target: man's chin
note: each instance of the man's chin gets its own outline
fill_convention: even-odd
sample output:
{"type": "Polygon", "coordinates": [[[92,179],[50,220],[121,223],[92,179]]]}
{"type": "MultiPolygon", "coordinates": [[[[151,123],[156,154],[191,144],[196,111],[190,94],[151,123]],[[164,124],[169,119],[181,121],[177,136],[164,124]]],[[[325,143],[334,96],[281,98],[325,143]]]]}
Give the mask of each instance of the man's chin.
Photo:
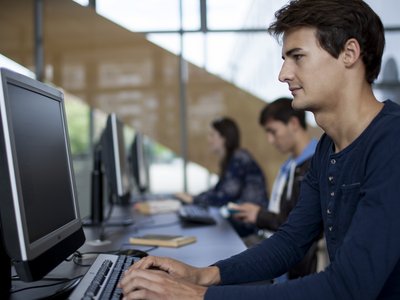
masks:
{"type": "Polygon", "coordinates": [[[293,100],[292,105],[293,109],[298,110],[307,110],[307,106],[308,107],[305,102],[301,101],[300,99],[296,99],[296,96],[293,100]]]}

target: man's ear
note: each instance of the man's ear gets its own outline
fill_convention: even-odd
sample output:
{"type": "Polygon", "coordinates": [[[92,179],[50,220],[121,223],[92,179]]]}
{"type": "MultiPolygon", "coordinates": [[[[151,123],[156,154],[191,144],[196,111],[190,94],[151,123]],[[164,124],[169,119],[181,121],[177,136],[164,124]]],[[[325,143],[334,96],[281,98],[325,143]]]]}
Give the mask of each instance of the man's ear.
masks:
{"type": "Polygon", "coordinates": [[[361,51],[360,46],[358,41],[354,38],[350,38],[345,44],[344,49],[342,53],[343,61],[346,67],[350,67],[355,64],[360,57],[361,53],[361,51]]]}

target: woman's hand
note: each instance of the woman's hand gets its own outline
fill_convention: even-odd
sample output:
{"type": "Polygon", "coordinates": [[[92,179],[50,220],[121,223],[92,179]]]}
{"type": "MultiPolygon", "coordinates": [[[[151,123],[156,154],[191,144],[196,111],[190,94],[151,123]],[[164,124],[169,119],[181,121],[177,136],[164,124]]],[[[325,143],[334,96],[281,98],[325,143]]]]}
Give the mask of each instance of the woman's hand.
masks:
{"type": "Polygon", "coordinates": [[[252,223],[255,224],[257,220],[258,214],[261,208],[260,206],[252,203],[242,203],[244,204],[239,204],[235,205],[234,209],[238,211],[233,216],[233,217],[241,220],[248,223],[252,223]]]}
{"type": "Polygon", "coordinates": [[[192,204],[193,202],[193,197],[190,195],[186,193],[185,193],[181,192],[183,193],[178,193],[174,194],[174,196],[183,202],[187,204],[192,204]]]}

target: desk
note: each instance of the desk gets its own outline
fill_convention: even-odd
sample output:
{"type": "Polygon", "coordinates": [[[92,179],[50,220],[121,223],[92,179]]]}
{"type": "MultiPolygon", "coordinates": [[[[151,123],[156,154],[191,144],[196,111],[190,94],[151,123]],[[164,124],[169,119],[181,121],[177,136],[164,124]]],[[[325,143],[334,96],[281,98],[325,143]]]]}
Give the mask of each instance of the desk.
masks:
{"type": "MultiPolygon", "coordinates": [[[[82,252],[91,251],[105,251],[114,249],[119,246],[126,244],[130,236],[138,236],[146,234],[167,234],[196,236],[198,242],[178,248],[170,248],[160,247],[150,252],[153,255],[171,257],[196,266],[206,266],[211,264],[218,260],[223,259],[247,249],[242,241],[233,229],[227,220],[221,217],[217,209],[211,209],[211,212],[217,221],[217,225],[199,226],[184,226],[179,220],[176,213],[161,214],[148,216],[141,215],[136,212],[130,207],[116,207],[115,215],[119,218],[129,216],[133,216],[134,224],[126,228],[110,227],[105,229],[106,238],[111,240],[112,244],[101,247],[93,247],[86,244],[81,250],[82,252]]],[[[98,229],[94,231],[93,228],[86,228],[92,230],[85,230],[87,240],[98,238],[98,229]]],[[[131,245],[130,247],[141,249],[148,249],[148,246],[131,245]]]]}
{"type": "MultiPolygon", "coordinates": [[[[217,225],[201,226],[186,226],[181,223],[176,213],[161,214],[148,216],[142,215],[133,210],[132,206],[118,206],[114,208],[112,220],[119,220],[129,217],[133,217],[134,225],[123,227],[105,227],[105,238],[111,243],[99,246],[92,246],[86,243],[78,250],[83,253],[88,252],[100,252],[120,249],[129,247],[144,250],[151,248],[146,246],[132,245],[127,245],[129,237],[137,235],[138,236],[146,234],[160,234],[191,235],[196,236],[198,242],[178,248],[172,248],[160,247],[148,252],[152,255],[171,257],[192,265],[200,267],[209,265],[217,261],[236,254],[246,249],[245,245],[226,219],[221,217],[217,209],[211,209],[211,212],[217,221],[217,225]]],[[[71,262],[64,262],[50,273],[48,277],[59,278],[66,277],[71,278],[86,273],[87,267],[78,266],[71,262]]],[[[47,295],[58,290],[61,285],[51,288],[45,288],[30,290],[12,294],[10,299],[30,299],[47,295]]],[[[100,230],[98,227],[86,227],[85,232],[87,243],[98,238],[100,230]]],[[[18,281],[13,281],[13,289],[18,289],[30,286],[34,286],[55,283],[50,281],[42,281],[31,283],[26,283],[18,281]]]]}

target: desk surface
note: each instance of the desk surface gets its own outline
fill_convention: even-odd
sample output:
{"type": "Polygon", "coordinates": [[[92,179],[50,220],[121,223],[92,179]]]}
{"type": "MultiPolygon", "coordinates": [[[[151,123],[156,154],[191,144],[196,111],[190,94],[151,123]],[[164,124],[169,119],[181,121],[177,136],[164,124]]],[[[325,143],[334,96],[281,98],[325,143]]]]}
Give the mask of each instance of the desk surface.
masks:
{"type": "Polygon", "coordinates": [[[127,207],[117,207],[114,215],[117,215],[117,219],[123,218],[129,216],[133,216],[133,225],[126,227],[105,227],[105,238],[111,241],[111,244],[98,247],[89,246],[90,242],[98,238],[99,234],[99,228],[86,228],[85,231],[87,241],[80,251],[84,252],[91,251],[102,251],[113,250],[117,247],[121,247],[125,248],[129,247],[144,250],[151,248],[147,246],[128,245],[129,237],[147,234],[165,234],[194,236],[198,239],[196,243],[177,248],[172,248],[160,247],[149,252],[151,255],[166,256],[178,259],[189,264],[197,266],[206,266],[240,252],[246,248],[242,241],[233,229],[227,220],[221,217],[217,209],[211,209],[211,212],[217,221],[217,225],[197,225],[189,226],[181,223],[176,213],[161,214],[146,216],[137,213],[129,206],[127,207]]]}
{"type": "MultiPolygon", "coordinates": [[[[82,253],[91,252],[102,252],[121,249],[132,248],[143,250],[151,248],[147,246],[131,245],[127,242],[131,236],[140,236],[146,234],[166,234],[195,236],[197,239],[196,243],[177,248],[159,247],[150,251],[150,255],[164,256],[171,257],[192,265],[201,267],[209,265],[217,261],[236,254],[246,249],[245,245],[226,219],[221,217],[216,209],[212,209],[211,212],[217,221],[217,225],[212,225],[202,226],[198,225],[192,226],[187,226],[181,223],[176,213],[161,214],[148,216],[142,215],[133,210],[132,206],[118,206],[114,209],[112,221],[120,221],[121,219],[132,218],[134,223],[129,226],[113,226],[104,228],[105,239],[109,243],[93,246],[92,243],[97,244],[97,240],[101,231],[99,227],[85,227],[86,243],[78,250],[82,253]]],[[[50,273],[48,277],[59,278],[65,277],[71,278],[85,273],[88,268],[79,266],[71,262],[64,262],[50,273]]],[[[33,294],[37,297],[50,294],[48,288],[35,289],[12,294],[10,299],[28,299],[32,298],[33,294]]],[[[19,281],[13,281],[13,290],[23,288],[29,286],[34,286],[46,284],[55,282],[41,281],[27,284],[19,281]]],[[[61,285],[53,288],[54,293],[61,285]]]]}

